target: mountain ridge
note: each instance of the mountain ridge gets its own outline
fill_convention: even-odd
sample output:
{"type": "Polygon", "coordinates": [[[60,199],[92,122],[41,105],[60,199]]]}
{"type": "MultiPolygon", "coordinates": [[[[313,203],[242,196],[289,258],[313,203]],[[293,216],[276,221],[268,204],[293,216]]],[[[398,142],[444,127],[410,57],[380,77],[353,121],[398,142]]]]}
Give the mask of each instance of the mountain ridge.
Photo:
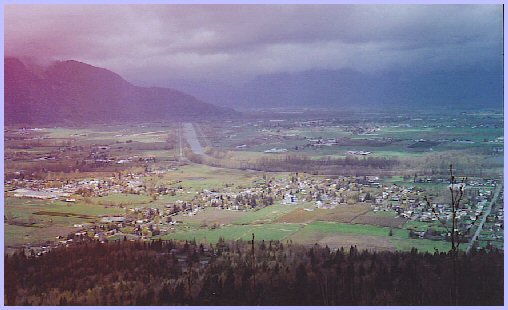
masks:
{"type": "Polygon", "coordinates": [[[364,110],[407,109],[415,110],[438,109],[467,109],[480,107],[485,108],[503,108],[503,72],[499,69],[478,68],[473,70],[465,68],[452,71],[447,70],[419,72],[415,70],[396,70],[380,73],[367,73],[345,68],[343,69],[317,69],[302,71],[262,74],[242,83],[227,85],[208,83],[211,87],[207,87],[206,83],[199,84],[175,80],[167,81],[172,85],[176,85],[183,90],[207,99],[212,103],[218,103],[238,109],[254,107],[261,108],[312,108],[364,110]]]}
{"type": "Polygon", "coordinates": [[[54,62],[39,72],[32,72],[20,59],[13,57],[4,57],[5,95],[5,124],[40,124],[44,125],[66,123],[89,123],[119,121],[155,121],[180,118],[211,117],[221,117],[235,115],[239,113],[231,108],[219,107],[202,101],[193,96],[175,89],[158,87],[142,87],[131,84],[115,72],[75,60],[70,60],[54,62]]]}

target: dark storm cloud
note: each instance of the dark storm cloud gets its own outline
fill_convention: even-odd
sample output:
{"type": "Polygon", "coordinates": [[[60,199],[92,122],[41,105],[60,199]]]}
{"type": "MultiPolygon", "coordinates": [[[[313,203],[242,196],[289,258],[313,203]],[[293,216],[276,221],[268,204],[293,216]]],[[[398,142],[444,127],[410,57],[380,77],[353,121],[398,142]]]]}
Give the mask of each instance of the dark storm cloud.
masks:
{"type": "Polygon", "coordinates": [[[224,80],[243,80],[265,73],[294,72],[316,69],[340,69],[347,68],[367,73],[400,70],[449,70],[500,67],[502,59],[502,6],[496,5],[230,5],[7,5],[5,12],[5,50],[7,55],[26,56],[42,60],[55,59],[76,59],[112,69],[129,79],[149,83],[161,83],[167,78],[224,80]]]}

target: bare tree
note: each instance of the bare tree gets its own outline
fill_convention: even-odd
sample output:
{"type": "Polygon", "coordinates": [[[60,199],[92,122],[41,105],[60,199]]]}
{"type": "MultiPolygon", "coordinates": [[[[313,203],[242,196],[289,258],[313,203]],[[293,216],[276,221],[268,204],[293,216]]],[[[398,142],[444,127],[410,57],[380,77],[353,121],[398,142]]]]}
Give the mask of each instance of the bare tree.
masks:
{"type": "MultiPolygon", "coordinates": [[[[434,216],[445,229],[450,237],[451,245],[451,252],[458,252],[460,244],[461,244],[465,236],[470,232],[470,228],[463,230],[459,229],[457,212],[460,206],[460,203],[463,197],[465,190],[465,185],[467,181],[467,178],[463,178],[459,183],[453,173],[453,165],[450,164],[449,168],[450,176],[450,183],[449,187],[450,193],[452,213],[451,224],[451,228],[449,227],[447,219],[441,218],[435,207],[434,207],[426,196],[425,200],[429,209],[431,209],[434,216]]],[[[480,218],[481,214],[475,218],[475,222],[480,218]]]]}
{"type": "Polygon", "coordinates": [[[453,265],[453,286],[451,289],[452,304],[457,305],[458,297],[457,272],[458,274],[457,265],[457,258],[460,244],[466,239],[464,237],[469,235],[470,228],[482,217],[482,212],[478,215],[473,223],[465,230],[459,229],[458,217],[457,212],[464,194],[467,178],[463,178],[459,183],[453,173],[453,166],[451,163],[449,167],[450,179],[450,183],[449,187],[450,193],[452,212],[451,225],[451,229],[450,229],[446,219],[441,219],[435,208],[431,204],[427,197],[424,197],[429,208],[431,208],[433,214],[441,224],[447,231],[450,237],[451,245],[451,250],[453,265]]]}

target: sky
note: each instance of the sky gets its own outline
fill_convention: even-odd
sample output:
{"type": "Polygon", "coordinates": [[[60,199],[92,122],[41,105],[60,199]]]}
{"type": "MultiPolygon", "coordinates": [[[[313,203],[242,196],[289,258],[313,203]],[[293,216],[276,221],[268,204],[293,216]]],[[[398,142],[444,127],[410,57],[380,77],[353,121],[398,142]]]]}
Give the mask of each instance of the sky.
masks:
{"type": "Polygon", "coordinates": [[[213,102],[224,101],[220,96],[214,100],[213,96],[230,88],[237,88],[268,75],[294,74],[324,70],[347,70],[368,76],[403,72],[407,74],[449,74],[454,76],[463,71],[502,72],[502,7],[498,5],[170,5],[91,5],[7,4],[5,8],[5,54],[44,64],[57,60],[73,59],[112,70],[134,84],[145,86],[175,86],[208,98],[213,102]]]}

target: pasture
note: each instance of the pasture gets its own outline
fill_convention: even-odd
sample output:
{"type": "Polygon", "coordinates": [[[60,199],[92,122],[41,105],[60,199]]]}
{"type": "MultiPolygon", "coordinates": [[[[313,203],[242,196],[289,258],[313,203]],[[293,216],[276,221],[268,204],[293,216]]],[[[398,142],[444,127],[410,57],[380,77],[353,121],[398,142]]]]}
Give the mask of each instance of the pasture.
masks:
{"type": "MultiPolygon", "coordinates": [[[[6,172],[14,174],[20,171],[37,172],[38,179],[60,179],[106,178],[120,172],[142,174],[140,178],[149,190],[160,186],[171,189],[174,193],[159,196],[144,194],[140,195],[113,193],[99,197],[77,198],[76,203],[16,198],[5,195],[5,244],[9,246],[54,239],[58,235],[64,235],[74,230],[73,225],[96,220],[103,216],[125,214],[121,206],[162,208],[179,200],[188,202],[203,203],[198,196],[201,191],[234,192],[250,187],[265,174],[271,177],[288,177],[288,173],[276,173],[220,168],[178,160],[178,124],[150,124],[98,125],[88,128],[45,128],[40,131],[31,131],[26,136],[13,134],[13,139],[6,142],[6,172]],[[90,159],[97,155],[97,148],[102,148],[110,164],[102,166],[90,159]],[[128,164],[118,164],[118,160],[131,158],[128,164]],[[157,174],[150,174],[151,169],[164,171],[157,174]],[[88,165],[80,163],[86,160],[93,162],[88,165]],[[51,160],[39,157],[56,157],[51,160]]],[[[229,122],[196,124],[196,128],[202,140],[225,156],[225,160],[253,162],[260,158],[278,156],[263,151],[273,147],[289,149],[282,156],[289,154],[305,155],[313,159],[344,158],[349,150],[371,151],[373,157],[397,157],[411,164],[424,162],[435,155],[433,163],[444,162],[457,151],[476,155],[470,163],[493,161],[485,169],[502,164],[502,157],[497,150],[493,156],[492,149],[503,145],[503,129],[499,127],[478,127],[468,123],[456,124],[449,119],[399,120],[394,117],[388,121],[381,121],[375,116],[357,123],[349,119],[320,121],[314,125],[302,124],[302,120],[229,122]],[[313,145],[317,139],[338,139],[337,145],[313,145]],[[420,147],[413,146],[421,142],[420,147]]],[[[438,223],[407,222],[392,212],[373,212],[370,203],[339,204],[334,209],[318,209],[312,204],[283,205],[277,202],[273,205],[263,208],[235,211],[207,208],[192,216],[177,215],[174,219],[183,223],[172,227],[175,231],[161,237],[167,239],[195,239],[200,241],[215,242],[221,237],[234,240],[251,238],[253,232],[258,240],[290,240],[308,245],[316,243],[337,247],[356,244],[359,248],[408,251],[413,246],[422,251],[446,250],[450,247],[447,242],[408,238],[408,230],[433,228],[438,231],[443,229],[438,223]]],[[[383,183],[420,188],[430,193],[442,193],[448,184],[418,183],[401,176],[406,171],[401,169],[387,175],[400,174],[383,179],[383,183]]]]}
{"type": "Polygon", "coordinates": [[[215,224],[216,226],[226,225],[230,224],[243,217],[247,211],[238,211],[224,210],[216,208],[206,208],[203,210],[201,210],[192,216],[181,214],[174,216],[173,220],[177,221],[181,221],[185,223],[193,224],[201,226],[211,226],[215,224]]]}
{"type": "Polygon", "coordinates": [[[311,208],[307,210],[301,207],[286,214],[280,217],[277,222],[285,223],[283,222],[291,223],[308,223],[317,220],[338,222],[345,223],[349,223],[359,216],[368,212],[371,210],[370,204],[362,203],[350,204],[341,204],[333,208],[329,209],[311,208]],[[307,211],[312,210],[314,211],[307,211]]]}
{"type": "Polygon", "coordinates": [[[276,204],[261,209],[257,209],[253,211],[246,211],[243,216],[233,222],[235,224],[241,224],[239,225],[248,224],[271,223],[276,221],[280,217],[298,208],[293,205],[282,205],[276,204]]]}
{"type": "Polygon", "coordinates": [[[73,225],[97,220],[101,216],[117,214],[122,211],[116,208],[107,208],[103,206],[78,202],[74,204],[70,204],[59,201],[50,201],[10,197],[5,197],[5,204],[4,211],[7,219],[5,224],[4,237],[5,246],[13,246],[28,243],[41,242],[54,239],[58,235],[66,236],[67,234],[76,230],[73,225]]]}
{"type": "Polygon", "coordinates": [[[196,240],[197,242],[216,243],[221,238],[228,240],[237,240],[241,239],[246,240],[251,240],[253,232],[256,240],[281,240],[293,233],[297,231],[300,226],[296,224],[263,224],[259,225],[231,225],[214,229],[193,229],[186,231],[179,231],[162,236],[162,240],[196,240]]]}

